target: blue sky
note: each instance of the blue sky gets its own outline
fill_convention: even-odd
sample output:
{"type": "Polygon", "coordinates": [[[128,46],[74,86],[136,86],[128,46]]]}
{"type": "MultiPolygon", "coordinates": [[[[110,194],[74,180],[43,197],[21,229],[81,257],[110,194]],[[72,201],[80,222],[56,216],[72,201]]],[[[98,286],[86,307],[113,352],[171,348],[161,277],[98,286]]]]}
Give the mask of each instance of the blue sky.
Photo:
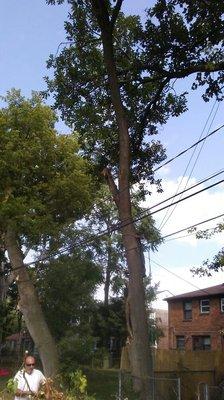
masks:
{"type": "MultiPolygon", "coordinates": [[[[29,96],[32,90],[40,90],[45,88],[43,76],[47,74],[46,61],[50,53],[55,54],[59,44],[65,40],[63,24],[68,10],[66,5],[56,6],[47,6],[44,0],[1,0],[0,27],[0,55],[1,59],[0,68],[0,96],[4,94],[13,87],[21,89],[24,95],[29,96]]],[[[169,290],[175,294],[194,290],[192,286],[187,284],[184,279],[201,288],[223,282],[224,278],[222,273],[209,279],[198,279],[192,277],[189,271],[189,267],[200,265],[204,259],[211,257],[222,247],[223,235],[208,241],[197,241],[192,237],[170,241],[161,245],[157,253],[151,256],[154,260],[170,270],[171,272],[167,272],[152,262],[153,281],[160,282],[160,290],[169,290]],[[172,272],[178,274],[181,279],[175,278],[172,272]]],[[[215,111],[217,106],[213,100],[209,103],[204,103],[201,99],[201,92],[191,92],[189,96],[189,110],[179,118],[173,118],[164,126],[159,128],[159,139],[164,143],[169,158],[199,139],[213,106],[215,111]]],[[[177,230],[204,219],[211,217],[224,211],[224,186],[220,186],[209,191],[191,201],[184,202],[177,207],[169,221],[162,230],[163,235],[177,230]]],[[[224,129],[206,141],[191,177],[192,184],[223,167],[224,129]]],[[[187,165],[191,152],[187,154],[160,171],[157,175],[163,178],[164,193],[159,197],[155,193],[147,202],[148,206],[174,193],[187,165]]],[[[149,5],[153,4],[153,1],[139,0],[135,2],[131,0],[124,0],[124,11],[143,15],[144,9],[149,5]]],[[[202,136],[209,132],[208,128],[211,124],[210,131],[224,123],[223,102],[219,106],[212,124],[210,118],[202,136]]],[[[191,79],[181,81],[178,85],[176,90],[190,90],[191,79]]],[[[155,216],[158,227],[164,214],[159,213],[155,216]]],[[[63,125],[59,124],[57,129],[64,130],[63,125]]],[[[184,176],[189,176],[189,169],[184,176]]],[[[215,224],[211,223],[209,227],[215,224]]]]}

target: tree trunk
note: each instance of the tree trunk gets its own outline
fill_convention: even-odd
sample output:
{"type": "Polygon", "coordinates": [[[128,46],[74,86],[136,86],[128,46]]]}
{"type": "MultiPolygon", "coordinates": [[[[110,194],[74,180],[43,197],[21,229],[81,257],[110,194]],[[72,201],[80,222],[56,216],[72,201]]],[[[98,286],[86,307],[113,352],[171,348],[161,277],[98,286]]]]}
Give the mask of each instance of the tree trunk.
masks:
{"type": "Polygon", "coordinates": [[[101,29],[105,64],[107,69],[112,101],[116,116],[119,133],[119,190],[116,190],[116,186],[110,175],[108,181],[118,208],[122,235],[129,273],[129,293],[128,297],[130,312],[130,324],[132,332],[131,338],[130,353],[131,370],[134,377],[134,388],[141,393],[141,398],[145,400],[151,398],[151,392],[149,382],[149,378],[153,373],[153,366],[152,355],[149,344],[149,340],[148,321],[146,312],[145,295],[145,290],[143,282],[143,269],[140,244],[132,219],[131,208],[129,176],[130,174],[130,142],[127,119],[121,99],[116,70],[113,50],[112,27],[108,15],[105,10],[105,6],[100,5],[97,1],[92,0],[93,5],[97,19],[101,29]]]}
{"type": "Polygon", "coordinates": [[[43,366],[44,372],[47,377],[55,376],[58,371],[58,358],[56,345],[52,337],[44,317],[37,295],[36,291],[25,265],[24,265],[22,252],[18,243],[16,235],[13,229],[9,226],[6,234],[5,241],[6,247],[18,288],[19,296],[19,307],[23,315],[27,327],[34,342],[37,347],[43,366]]]}

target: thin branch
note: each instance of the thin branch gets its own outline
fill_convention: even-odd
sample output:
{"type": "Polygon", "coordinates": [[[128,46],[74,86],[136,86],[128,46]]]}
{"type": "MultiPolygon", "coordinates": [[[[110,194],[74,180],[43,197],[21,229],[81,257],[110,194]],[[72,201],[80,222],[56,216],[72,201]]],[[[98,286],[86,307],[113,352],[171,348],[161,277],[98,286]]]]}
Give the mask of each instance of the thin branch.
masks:
{"type": "Polygon", "coordinates": [[[164,88],[167,84],[169,81],[169,79],[167,77],[161,84],[158,89],[153,99],[146,107],[144,111],[140,120],[138,132],[138,136],[139,138],[138,142],[138,146],[139,148],[143,137],[143,132],[150,114],[155,106],[160,97],[161,94],[164,88]]]}
{"type": "Polygon", "coordinates": [[[117,0],[117,2],[115,6],[114,7],[111,19],[111,29],[113,30],[121,8],[123,1],[124,0],[117,0]]]}
{"type": "MultiPolygon", "coordinates": [[[[193,65],[178,71],[179,70],[175,71],[157,70],[158,75],[158,79],[162,79],[160,78],[163,77],[170,79],[177,78],[183,78],[194,73],[201,72],[208,72],[208,73],[212,72],[216,72],[222,70],[224,70],[224,61],[217,63],[205,63],[193,65]]],[[[142,69],[147,69],[147,66],[143,66],[142,69]]]]}

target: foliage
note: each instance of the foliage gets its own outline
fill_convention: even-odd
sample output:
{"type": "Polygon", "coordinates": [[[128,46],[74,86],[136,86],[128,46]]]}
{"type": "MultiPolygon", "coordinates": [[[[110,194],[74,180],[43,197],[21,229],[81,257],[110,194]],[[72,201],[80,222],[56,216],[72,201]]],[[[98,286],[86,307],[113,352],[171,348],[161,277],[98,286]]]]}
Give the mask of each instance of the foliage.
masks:
{"type": "Polygon", "coordinates": [[[215,272],[223,271],[224,263],[224,248],[223,248],[214,256],[213,261],[209,261],[208,259],[204,261],[201,267],[192,268],[191,271],[194,275],[198,275],[202,277],[202,276],[206,276],[210,277],[215,272]]]}
{"type": "Polygon", "coordinates": [[[12,378],[11,378],[7,381],[6,388],[9,393],[15,394],[16,390],[17,390],[18,382],[12,378]]]}
{"type": "MultiPolygon", "coordinates": [[[[64,382],[65,380],[67,384],[67,388],[64,388],[64,392],[59,392],[56,388],[55,382],[52,379],[48,378],[48,384],[50,388],[51,398],[53,400],[95,400],[94,396],[89,396],[87,393],[87,378],[80,369],[72,372],[68,374],[63,376],[64,382]]],[[[12,394],[15,394],[17,387],[17,382],[11,377],[6,384],[6,388],[1,391],[0,394],[4,394],[5,391],[12,394]]],[[[34,396],[31,397],[36,400],[41,400],[46,399],[44,389],[42,389],[34,396]]],[[[59,381],[63,377],[58,377],[59,381]]]]}
{"type": "Polygon", "coordinates": [[[0,344],[2,341],[3,343],[5,338],[16,331],[17,331],[18,323],[18,314],[16,310],[15,309],[15,305],[10,298],[11,297],[7,297],[4,301],[0,301],[0,344]]]}
{"type": "Polygon", "coordinates": [[[88,365],[91,363],[93,356],[94,341],[93,337],[88,334],[88,332],[84,334],[75,334],[71,331],[66,333],[65,335],[60,341],[58,345],[59,351],[60,364],[60,368],[63,373],[69,373],[73,371],[76,366],[77,369],[79,365],[88,365]]]}
{"type": "Polygon", "coordinates": [[[91,254],[83,252],[79,249],[74,255],[67,255],[61,256],[54,260],[39,266],[36,272],[37,287],[43,310],[54,337],[58,340],[65,336],[67,331],[72,332],[74,336],[78,333],[82,336],[89,335],[89,319],[93,311],[94,304],[93,295],[97,286],[101,281],[101,272],[99,266],[94,263],[91,258],[91,254]]]}
{"type": "MultiPolygon", "coordinates": [[[[153,166],[164,158],[164,151],[160,143],[151,139],[158,131],[158,126],[166,123],[169,116],[177,116],[186,110],[186,91],[179,94],[175,88],[177,80],[193,74],[195,78],[192,88],[195,89],[199,86],[205,86],[204,99],[206,100],[215,95],[220,101],[223,97],[222,90],[224,80],[223,65],[223,37],[224,25],[223,20],[224,6],[222,0],[217,3],[197,1],[193,3],[188,0],[158,0],[146,14],[146,22],[143,26],[139,16],[126,16],[120,12],[114,28],[113,41],[116,69],[122,103],[128,118],[131,144],[131,177],[136,183],[146,178],[153,182],[153,166]]],[[[53,79],[46,78],[49,90],[54,94],[56,108],[60,109],[63,118],[79,132],[79,141],[86,154],[98,164],[100,170],[107,165],[117,172],[118,158],[117,144],[118,136],[116,121],[109,90],[107,70],[104,61],[99,27],[94,14],[94,2],[86,0],[79,1],[67,0],[71,8],[68,20],[65,24],[68,44],[58,55],[49,57],[48,67],[53,69],[54,75],[53,79]]],[[[112,1],[105,3],[109,13],[111,20],[116,12],[112,1]]],[[[46,0],[50,4],[61,3],[64,1],[46,0]]]]}
{"type": "MultiPolygon", "coordinates": [[[[208,259],[203,262],[202,266],[198,267],[194,267],[190,270],[194,275],[205,276],[212,276],[212,273],[216,272],[223,271],[224,263],[224,248],[223,248],[214,256],[212,261],[208,260],[208,259]]],[[[197,239],[209,239],[213,237],[215,235],[219,233],[222,233],[224,229],[224,224],[222,223],[218,223],[215,228],[196,231],[198,230],[194,229],[196,236],[197,239]]]]}
{"type": "Polygon", "coordinates": [[[92,202],[92,185],[87,163],[78,155],[78,147],[76,137],[69,135],[58,135],[54,128],[56,116],[50,107],[43,104],[38,96],[34,95],[28,100],[21,96],[20,91],[12,90],[3,98],[8,105],[0,110],[0,173],[1,177],[0,190],[0,217],[1,229],[3,233],[10,221],[20,238],[21,244],[39,245],[42,239],[46,244],[48,236],[53,236],[63,228],[64,224],[80,218],[89,210],[92,202]]]}
{"type": "MultiPolygon", "coordinates": [[[[112,295],[118,296],[122,295],[127,281],[128,274],[125,262],[124,250],[120,230],[115,228],[119,225],[119,217],[117,208],[106,185],[102,185],[97,193],[92,211],[85,223],[81,228],[80,233],[86,241],[89,249],[92,253],[95,261],[101,266],[103,274],[104,292],[106,292],[106,285],[108,291],[112,295]],[[105,232],[105,235],[101,233],[98,237],[96,232],[105,232]],[[89,244],[87,239],[91,239],[89,244]]],[[[142,252],[147,249],[150,242],[150,247],[154,252],[161,241],[160,235],[155,226],[155,222],[150,215],[136,222],[136,230],[141,240],[142,252]]],[[[142,197],[139,191],[133,189],[132,198],[132,207],[133,219],[137,218],[140,214],[144,214],[146,210],[141,205],[142,197]]],[[[109,294],[107,300],[105,295],[104,301],[107,305],[109,298],[109,294]]]]}
{"type": "MultiPolygon", "coordinates": [[[[165,151],[160,142],[152,139],[157,132],[159,125],[164,125],[170,116],[178,116],[187,109],[187,92],[176,93],[176,80],[196,73],[193,88],[205,85],[204,100],[210,99],[214,94],[219,101],[223,96],[222,89],[224,81],[223,33],[224,27],[223,17],[224,6],[222,1],[218,1],[220,8],[209,2],[205,12],[204,2],[185,0],[157,0],[154,7],[147,12],[146,23],[142,25],[139,17],[133,16],[126,17],[121,12],[122,0],[113,1],[103,0],[66,0],[70,6],[68,20],[65,24],[68,44],[58,55],[49,57],[48,67],[53,69],[53,79],[47,79],[48,89],[54,96],[56,108],[60,110],[63,118],[79,133],[79,140],[85,156],[94,161],[99,171],[103,173],[109,185],[119,211],[124,248],[126,252],[129,273],[130,307],[131,313],[130,317],[134,327],[134,337],[131,364],[133,375],[140,376],[139,383],[135,385],[136,390],[141,391],[141,398],[151,397],[150,388],[146,387],[145,376],[150,375],[153,368],[153,363],[147,340],[147,324],[143,291],[143,259],[140,239],[136,234],[131,207],[130,188],[133,183],[141,184],[144,180],[158,184],[154,176],[154,166],[165,158],[165,151]],[[213,36],[213,22],[217,22],[218,28],[213,36]],[[133,258],[129,252],[130,245],[135,254],[133,258]],[[115,179],[118,175],[118,185],[115,179]]],[[[62,3],[63,0],[47,0],[49,4],[62,3]]],[[[142,184],[143,193],[147,191],[142,184]]]]}
{"type": "MultiPolygon", "coordinates": [[[[92,320],[92,325],[93,333],[94,337],[98,338],[98,344],[97,344],[99,348],[106,348],[108,351],[110,347],[110,338],[115,338],[119,345],[117,345],[121,347],[126,338],[127,333],[126,331],[125,312],[124,298],[111,298],[109,303],[106,307],[102,302],[98,302],[94,318],[92,320]]],[[[117,349],[111,349],[111,351],[116,350],[117,349]]]]}

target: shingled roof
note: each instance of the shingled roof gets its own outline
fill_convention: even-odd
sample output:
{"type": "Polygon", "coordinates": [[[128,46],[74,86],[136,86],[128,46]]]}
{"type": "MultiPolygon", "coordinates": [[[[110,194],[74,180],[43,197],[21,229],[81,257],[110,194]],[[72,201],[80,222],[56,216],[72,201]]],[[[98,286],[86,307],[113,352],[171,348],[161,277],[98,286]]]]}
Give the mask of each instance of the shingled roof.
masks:
{"type": "Polygon", "coordinates": [[[163,299],[166,300],[168,302],[172,302],[181,299],[190,299],[195,298],[210,297],[218,295],[224,295],[224,283],[222,283],[222,284],[206,288],[190,292],[185,293],[178,295],[170,297],[163,299]]]}

